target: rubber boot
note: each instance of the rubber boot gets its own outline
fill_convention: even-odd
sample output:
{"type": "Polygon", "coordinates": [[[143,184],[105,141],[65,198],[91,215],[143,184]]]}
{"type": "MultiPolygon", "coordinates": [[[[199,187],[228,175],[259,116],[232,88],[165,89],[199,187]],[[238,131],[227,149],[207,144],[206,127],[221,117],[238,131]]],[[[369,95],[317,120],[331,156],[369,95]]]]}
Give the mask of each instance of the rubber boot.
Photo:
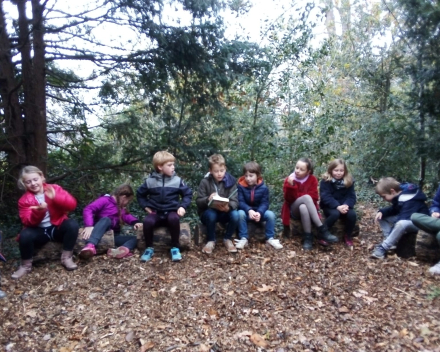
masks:
{"type": "Polygon", "coordinates": [[[326,225],[324,224],[316,229],[318,229],[318,238],[328,243],[335,243],[339,241],[338,237],[335,236],[330,233],[326,225]]]}
{"type": "Polygon", "coordinates": [[[303,249],[309,251],[307,250],[312,250],[313,246],[313,234],[311,233],[304,233],[303,236],[303,246],[302,244],[303,249]]]}
{"type": "Polygon", "coordinates": [[[287,239],[291,237],[290,226],[288,226],[284,225],[283,228],[283,238],[286,238],[287,239]]]}
{"type": "Polygon", "coordinates": [[[61,259],[61,263],[65,268],[66,270],[71,271],[75,270],[78,268],[76,264],[74,263],[72,258],[73,252],[74,251],[67,251],[63,250],[62,252],[61,259]]]}
{"type": "Polygon", "coordinates": [[[30,272],[31,272],[32,268],[32,259],[28,259],[30,260],[22,260],[21,266],[20,266],[18,270],[11,275],[11,278],[16,280],[24,276],[30,272]]]}

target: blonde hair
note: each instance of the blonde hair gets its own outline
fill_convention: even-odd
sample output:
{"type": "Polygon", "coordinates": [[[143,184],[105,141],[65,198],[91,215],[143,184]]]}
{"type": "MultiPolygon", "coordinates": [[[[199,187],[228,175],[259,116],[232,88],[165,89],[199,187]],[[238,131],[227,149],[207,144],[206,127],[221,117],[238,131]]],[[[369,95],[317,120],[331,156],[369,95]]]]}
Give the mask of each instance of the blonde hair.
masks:
{"type": "Polygon", "coordinates": [[[157,151],[153,157],[153,165],[156,171],[159,172],[159,171],[158,167],[163,165],[168,162],[173,162],[175,161],[175,157],[170,153],[166,151],[159,151],[158,153],[157,151]]]}
{"type": "Polygon", "coordinates": [[[43,179],[43,183],[45,183],[45,178],[43,172],[38,168],[34,166],[25,166],[25,167],[21,169],[17,183],[18,188],[21,190],[26,191],[27,188],[26,187],[23,181],[24,175],[27,174],[35,173],[39,174],[42,178],[43,179]]]}
{"type": "Polygon", "coordinates": [[[344,184],[346,188],[350,187],[353,183],[353,178],[351,174],[349,173],[348,168],[346,162],[342,159],[338,158],[340,159],[335,159],[331,161],[328,165],[327,171],[322,175],[322,179],[328,182],[332,180],[333,179],[332,172],[337,166],[342,165],[344,168],[344,176],[343,178],[344,184]]]}
{"type": "Polygon", "coordinates": [[[399,192],[401,191],[400,182],[399,182],[395,179],[392,177],[384,177],[379,180],[375,188],[376,193],[380,195],[385,194],[391,194],[391,190],[393,189],[394,191],[399,192]]]}
{"type": "Polygon", "coordinates": [[[224,157],[220,154],[213,154],[208,158],[209,168],[210,170],[216,164],[220,166],[226,166],[226,165],[224,157]]]}

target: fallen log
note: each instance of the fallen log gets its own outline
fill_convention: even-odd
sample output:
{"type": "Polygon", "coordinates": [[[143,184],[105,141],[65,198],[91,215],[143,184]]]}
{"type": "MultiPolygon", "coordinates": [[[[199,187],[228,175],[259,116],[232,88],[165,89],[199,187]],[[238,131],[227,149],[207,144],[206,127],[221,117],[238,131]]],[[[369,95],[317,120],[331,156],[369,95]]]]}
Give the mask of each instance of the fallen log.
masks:
{"type": "MultiPolygon", "coordinates": [[[[265,241],[265,222],[256,223],[252,221],[247,223],[249,238],[254,238],[258,241],[265,241]]],[[[196,225],[194,232],[194,241],[196,245],[198,245],[206,242],[207,236],[207,230],[205,225],[201,223],[196,225]]],[[[217,223],[216,226],[216,238],[223,238],[225,234],[227,224],[217,223]]]]}
{"type": "MultiPolygon", "coordinates": [[[[158,227],[154,229],[154,238],[153,236],[154,246],[155,250],[169,250],[171,243],[171,237],[168,228],[164,227],[158,227]]],[[[191,233],[189,223],[180,223],[180,234],[179,241],[181,249],[189,249],[191,244],[191,233]]],[[[137,247],[142,253],[146,248],[145,240],[143,234],[143,229],[142,227],[136,231],[137,241],[137,247]]]]}
{"type": "MultiPolygon", "coordinates": [[[[61,254],[63,246],[61,242],[53,242],[51,241],[41,247],[35,249],[33,260],[35,261],[42,260],[51,260],[60,259],[61,254]]],[[[103,236],[101,240],[96,247],[96,254],[102,254],[107,253],[109,248],[114,248],[114,235],[112,230],[108,230],[103,236]]],[[[78,254],[85,245],[85,240],[82,239],[82,236],[78,235],[78,237],[74,249],[74,254],[78,254]]],[[[83,229],[79,229],[79,235],[81,233],[83,229]]]]}
{"type": "MultiPolygon", "coordinates": [[[[298,236],[302,238],[303,230],[302,224],[300,220],[290,219],[290,237],[298,236]]],[[[345,233],[344,221],[340,218],[332,227],[330,230],[331,233],[336,236],[341,240],[343,240],[345,233]]],[[[360,230],[358,222],[355,226],[353,233],[353,237],[359,236],[360,230]]],[[[316,238],[317,232],[317,228],[314,226],[312,226],[312,232],[316,238]]],[[[323,222],[326,219],[322,219],[323,222]]],[[[285,234],[286,236],[286,231],[285,234]]]]}

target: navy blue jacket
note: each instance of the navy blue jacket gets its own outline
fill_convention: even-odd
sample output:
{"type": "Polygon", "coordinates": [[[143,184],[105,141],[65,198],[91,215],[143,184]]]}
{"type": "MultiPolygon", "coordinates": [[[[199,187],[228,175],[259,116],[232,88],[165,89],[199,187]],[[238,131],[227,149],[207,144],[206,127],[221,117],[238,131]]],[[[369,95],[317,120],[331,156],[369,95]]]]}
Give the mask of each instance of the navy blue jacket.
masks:
{"type": "Polygon", "coordinates": [[[430,215],[428,208],[425,202],[427,199],[426,195],[415,185],[410,183],[402,183],[400,186],[402,192],[391,200],[392,205],[391,206],[379,209],[379,211],[383,214],[382,218],[389,217],[389,216],[398,215],[397,221],[404,220],[410,220],[412,214],[416,213],[420,213],[430,215]]]}
{"type": "Polygon", "coordinates": [[[348,205],[352,210],[356,202],[356,196],[354,186],[354,182],[350,187],[346,187],[338,189],[336,183],[331,181],[321,180],[320,185],[320,208],[336,209],[339,205],[348,205]]]}
{"type": "Polygon", "coordinates": [[[244,210],[248,214],[249,210],[253,210],[259,213],[263,216],[265,212],[269,209],[269,190],[262,179],[259,179],[257,185],[250,187],[245,180],[245,176],[241,176],[238,182],[238,195],[239,209],[244,210]]]}
{"type": "Polygon", "coordinates": [[[148,207],[157,212],[165,212],[176,211],[181,207],[187,209],[191,202],[192,196],[192,190],[185,184],[183,180],[174,173],[171,177],[165,175],[157,172],[153,172],[138,189],[136,193],[138,202],[142,209],[148,207]]]}
{"type": "Polygon", "coordinates": [[[431,214],[435,212],[439,212],[440,214],[440,187],[439,187],[434,197],[432,204],[429,209],[430,213],[431,214]]]}

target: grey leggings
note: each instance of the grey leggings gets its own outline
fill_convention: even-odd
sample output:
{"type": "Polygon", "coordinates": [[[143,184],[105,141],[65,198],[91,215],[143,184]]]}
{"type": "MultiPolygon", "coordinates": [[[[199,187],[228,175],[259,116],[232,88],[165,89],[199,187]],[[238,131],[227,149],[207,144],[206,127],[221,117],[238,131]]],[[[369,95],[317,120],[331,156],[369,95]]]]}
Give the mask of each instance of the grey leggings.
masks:
{"type": "Polygon", "coordinates": [[[296,219],[300,218],[303,228],[304,233],[311,233],[311,224],[312,222],[318,227],[322,226],[322,223],[317,212],[316,206],[313,202],[313,200],[310,195],[305,195],[296,199],[294,203],[291,205],[290,209],[291,213],[291,217],[296,219]]]}

